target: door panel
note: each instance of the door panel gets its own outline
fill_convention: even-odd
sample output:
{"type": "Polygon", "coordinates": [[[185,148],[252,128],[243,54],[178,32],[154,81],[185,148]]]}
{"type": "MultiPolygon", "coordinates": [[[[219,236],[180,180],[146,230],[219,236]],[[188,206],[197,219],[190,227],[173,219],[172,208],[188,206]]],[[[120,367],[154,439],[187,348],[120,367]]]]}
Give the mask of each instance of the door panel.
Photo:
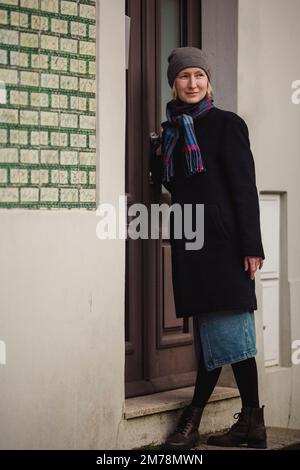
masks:
{"type": "MultiPolygon", "coordinates": [[[[142,161],[141,157],[142,151],[142,109],[140,104],[142,100],[141,67],[141,22],[136,20],[141,16],[141,1],[132,1],[129,6],[127,14],[135,20],[131,22],[130,41],[135,46],[130,48],[129,59],[129,66],[126,72],[126,157],[126,186],[127,206],[131,205],[142,200],[142,183],[141,179],[142,169],[142,161]]],[[[131,383],[140,380],[143,376],[144,359],[143,354],[143,339],[141,334],[143,330],[142,303],[142,247],[141,240],[131,240],[129,237],[126,241],[126,262],[125,335],[126,367],[126,382],[131,383]]]]}
{"type": "Polygon", "coordinates": [[[168,60],[167,60],[171,50],[176,47],[180,47],[182,40],[182,16],[181,12],[182,8],[182,2],[179,0],[165,0],[161,3],[160,30],[164,32],[160,36],[160,72],[161,94],[160,98],[161,102],[161,121],[166,120],[165,108],[168,101],[172,98],[170,88],[166,78],[167,76],[168,60]]]}

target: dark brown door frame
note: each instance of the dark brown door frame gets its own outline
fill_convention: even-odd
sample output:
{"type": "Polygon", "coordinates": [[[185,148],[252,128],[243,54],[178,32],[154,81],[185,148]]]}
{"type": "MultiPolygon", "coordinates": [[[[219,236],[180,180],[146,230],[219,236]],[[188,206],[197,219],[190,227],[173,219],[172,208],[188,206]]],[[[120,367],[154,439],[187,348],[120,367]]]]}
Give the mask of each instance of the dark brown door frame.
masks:
{"type": "MultiPolygon", "coordinates": [[[[127,98],[126,107],[126,193],[128,206],[142,201],[142,137],[142,109],[141,105],[143,96],[142,90],[141,73],[141,21],[135,21],[131,23],[130,41],[129,68],[126,72],[126,94],[127,98]]],[[[135,374],[137,370],[140,376],[143,368],[143,341],[140,333],[143,329],[141,310],[143,303],[143,287],[141,274],[142,270],[142,247],[141,240],[134,240],[126,239],[126,272],[125,295],[125,344],[126,366],[126,383],[135,383],[135,374]]],[[[139,18],[141,14],[141,2],[134,0],[126,0],[126,13],[134,18],[139,18]]]]}

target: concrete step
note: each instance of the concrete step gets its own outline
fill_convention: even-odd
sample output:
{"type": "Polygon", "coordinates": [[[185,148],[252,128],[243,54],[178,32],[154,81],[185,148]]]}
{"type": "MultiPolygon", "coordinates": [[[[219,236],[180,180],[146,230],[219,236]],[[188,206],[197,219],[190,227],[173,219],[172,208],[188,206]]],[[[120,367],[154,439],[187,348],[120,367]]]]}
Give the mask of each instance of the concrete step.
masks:
{"type": "MultiPolygon", "coordinates": [[[[126,399],[124,409],[124,420],[120,423],[118,439],[116,445],[117,449],[155,449],[159,450],[166,437],[173,429],[182,412],[182,408],[190,403],[193,395],[194,387],[187,387],[144,396],[126,399]]],[[[208,435],[220,433],[231,426],[235,421],[233,415],[241,410],[241,404],[238,389],[229,387],[216,387],[204,411],[200,428],[200,443],[194,450],[252,450],[248,447],[226,448],[206,445],[208,435]]],[[[269,427],[267,431],[268,435],[268,450],[300,450],[300,430],[269,427]]]]}
{"type": "MultiPolygon", "coordinates": [[[[134,398],[130,398],[125,401],[124,414],[124,419],[120,424],[118,438],[116,445],[118,449],[129,449],[140,448],[144,446],[158,446],[163,443],[166,437],[173,429],[182,412],[182,408],[191,402],[193,396],[194,388],[193,386],[134,398]]],[[[201,426],[202,433],[210,433],[219,431],[231,425],[233,414],[240,410],[240,402],[239,393],[236,388],[226,387],[216,387],[204,411],[201,426]]]]}

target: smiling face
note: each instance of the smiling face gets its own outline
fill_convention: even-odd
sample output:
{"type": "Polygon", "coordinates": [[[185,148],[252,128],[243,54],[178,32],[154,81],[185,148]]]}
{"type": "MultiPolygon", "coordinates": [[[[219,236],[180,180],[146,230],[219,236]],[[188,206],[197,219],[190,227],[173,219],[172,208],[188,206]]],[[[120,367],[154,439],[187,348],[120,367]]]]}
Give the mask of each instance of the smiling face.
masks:
{"type": "Polygon", "coordinates": [[[194,104],[202,100],[207,94],[209,81],[207,76],[204,70],[200,68],[186,68],[180,71],[177,76],[175,81],[175,85],[177,93],[178,98],[183,102],[189,104],[194,104]]]}

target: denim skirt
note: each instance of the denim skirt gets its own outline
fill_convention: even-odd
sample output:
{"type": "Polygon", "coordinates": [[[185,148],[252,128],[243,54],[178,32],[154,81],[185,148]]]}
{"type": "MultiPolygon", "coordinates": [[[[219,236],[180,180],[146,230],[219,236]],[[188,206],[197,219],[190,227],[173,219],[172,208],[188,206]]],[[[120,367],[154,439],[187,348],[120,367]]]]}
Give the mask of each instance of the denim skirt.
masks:
{"type": "Polygon", "coordinates": [[[194,345],[197,364],[201,359],[201,345],[202,347],[205,366],[207,370],[212,370],[224,365],[242,361],[255,356],[257,352],[256,345],[255,322],[254,311],[238,312],[221,312],[193,315],[193,322],[194,345]]]}

